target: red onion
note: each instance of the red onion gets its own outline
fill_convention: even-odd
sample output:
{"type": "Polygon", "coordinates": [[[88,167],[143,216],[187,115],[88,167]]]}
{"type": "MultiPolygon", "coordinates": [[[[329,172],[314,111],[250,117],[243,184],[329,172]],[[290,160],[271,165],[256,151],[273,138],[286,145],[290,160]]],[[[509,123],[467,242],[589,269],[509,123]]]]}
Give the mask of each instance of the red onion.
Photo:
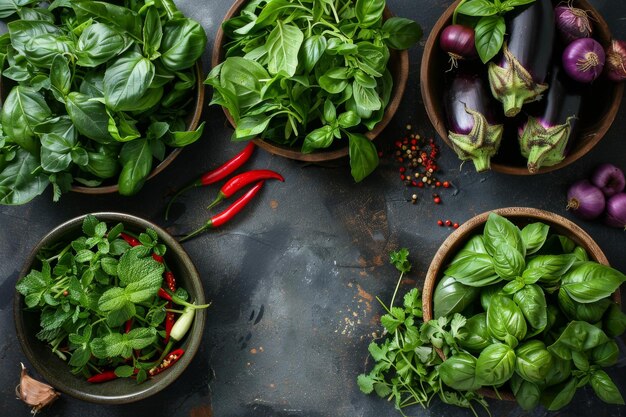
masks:
{"type": "Polygon", "coordinates": [[[569,44],[564,51],[562,57],[563,68],[569,77],[576,81],[584,83],[589,83],[596,79],[602,72],[605,61],[605,53],[602,45],[592,38],[582,38],[574,41],[569,44]]]}
{"type": "Polygon", "coordinates": [[[577,39],[591,37],[592,29],[589,18],[588,12],[582,9],[572,7],[571,5],[561,5],[556,7],[554,11],[555,13],[556,27],[564,43],[567,44],[577,39]]]}
{"type": "Polygon", "coordinates": [[[606,207],[606,215],[604,221],[607,225],[614,227],[623,228],[626,230],[626,193],[621,193],[613,195],[607,202],[606,207]]]}
{"type": "Polygon", "coordinates": [[[597,167],[594,171],[591,177],[591,183],[600,189],[607,198],[623,191],[626,186],[626,180],[622,170],[614,165],[606,163],[597,167]]]}
{"type": "Polygon", "coordinates": [[[440,47],[450,56],[450,60],[453,67],[458,67],[458,60],[475,58],[477,56],[477,52],[475,44],[475,34],[473,28],[457,24],[453,24],[444,28],[440,36],[440,47]]]}
{"type": "Polygon", "coordinates": [[[587,180],[580,180],[575,183],[569,188],[567,196],[568,199],[567,210],[570,210],[580,218],[588,220],[595,219],[603,213],[606,204],[604,195],[601,190],[593,185],[587,180]]]}
{"type": "Polygon", "coordinates": [[[618,82],[626,80],[626,41],[618,40],[613,40],[611,44],[606,51],[606,55],[605,72],[608,78],[613,81],[618,82]]]}

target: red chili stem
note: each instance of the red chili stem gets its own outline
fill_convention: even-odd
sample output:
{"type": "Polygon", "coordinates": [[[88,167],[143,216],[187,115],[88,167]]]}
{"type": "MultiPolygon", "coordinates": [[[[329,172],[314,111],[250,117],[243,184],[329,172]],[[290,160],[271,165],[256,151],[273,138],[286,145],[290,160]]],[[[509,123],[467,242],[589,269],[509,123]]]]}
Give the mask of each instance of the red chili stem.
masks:
{"type": "Polygon", "coordinates": [[[135,247],[141,245],[141,242],[136,238],[129,235],[125,233],[120,233],[120,237],[128,243],[131,247],[135,247]]]}
{"type": "Polygon", "coordinates": [[[258,192],[262,187],[264,183],[264,179],[255,184],[252,188],[239,198],[223,211],[213,216],[201,227],[181,238],[180,242],[185,241],[203,232],[208,229],[219,227],[231,220],[234,216],[240,212],[258,192]]]}
{"type": "Polygon", "coordinates": [[[222,186],[216,198],[207,208],[210,209],[226,198],[229,198],[244,187],[252,183],[261,180],[276,179],[284,183],[284,177],[275,171],[263,169],[264,170],[253,170],[242,173],[231,178],[222,186]]]}
{"type": "Polygon", "coordinates": [[[170,208],[174,200],[179,196],[190,189],[197,187],[206,186],[212,184],[225,178],[234,172],[248,160],[254,151],[255,147],[254,143],[250,141],[243,150],[227,161],[219,167],[202,175],[202,176],[184,187],[173,196],[168,203],[165,213],[165,218],[167,221],[170,208]]]}
{"type": "Polygon", "coordinates": [[[176,349],[170,353],[156,366],[148,371],[150,376],[154,376],[171,367],[182,357],[184,353],[184,349],[176,349]]]}
{"type": "Polygon", "coordinates": [[[87,382],[94,383],[100,383],[116,379],[119,377],[115,374],[114,370],[110,370],[94,375],[87,379],[87,382]]]}

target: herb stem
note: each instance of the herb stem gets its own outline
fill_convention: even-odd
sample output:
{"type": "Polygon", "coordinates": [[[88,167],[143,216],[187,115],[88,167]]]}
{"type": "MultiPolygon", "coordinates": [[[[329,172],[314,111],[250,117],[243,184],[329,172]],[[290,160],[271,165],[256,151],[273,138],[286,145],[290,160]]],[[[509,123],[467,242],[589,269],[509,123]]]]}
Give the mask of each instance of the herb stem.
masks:
{"type": "Polygon", "coordinates": [[[390,306],[390,308],[393,308],[395,298],[399,289],[400,284],[403,278],[404,272],[401,272],[394,291],[391,301],[390,306]]]}
{"type": "Polygon", "coordinates": [[[459,9],[467,0],[461,0],[460,2],[455,9],[452,16],[452,23],[453,25],[456,24],[457,20],[458,11],[459,9]]]}

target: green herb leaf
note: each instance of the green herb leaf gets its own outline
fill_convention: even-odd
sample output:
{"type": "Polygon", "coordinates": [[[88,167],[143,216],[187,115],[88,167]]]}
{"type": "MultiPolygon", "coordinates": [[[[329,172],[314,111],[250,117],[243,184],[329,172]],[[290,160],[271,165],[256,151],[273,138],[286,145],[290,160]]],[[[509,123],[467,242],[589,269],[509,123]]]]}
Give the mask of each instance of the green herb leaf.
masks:
{"type": "Polygon", "coordinates": [[[470,0],[462,3],[456,8],[456,12],[462,14],[469,16],[492,16],[498,14],[500,11],[498,7],[491,1],[487,0],[470,0]]]}
{"type": "Polygon", "coordinates": [[[496,15],[494,16],[483,16],[478,22],[475,28],[475,42],[477,51],[483,63],[489,62],[500,50],[503,44],[506,27],[504,19],[502,16],[496,15]]]}
{"type": "Polygon", "coordinates": [[[378,153],[374,144],[364,135],[355,133],[348,133],[349,143],[349,152],[352,178],[357,182],[361,181],[375,170],[379,162],[378,153]]]}
{"type": "Polygon", "coordinates": [[[290,77],[294,76],[298,65],[298,52],[305,36],[297,26],[278,21],[275,27],[270,33],[267,39],[268,63],[268,71],[272,74],[278,74],[290,77]]]}

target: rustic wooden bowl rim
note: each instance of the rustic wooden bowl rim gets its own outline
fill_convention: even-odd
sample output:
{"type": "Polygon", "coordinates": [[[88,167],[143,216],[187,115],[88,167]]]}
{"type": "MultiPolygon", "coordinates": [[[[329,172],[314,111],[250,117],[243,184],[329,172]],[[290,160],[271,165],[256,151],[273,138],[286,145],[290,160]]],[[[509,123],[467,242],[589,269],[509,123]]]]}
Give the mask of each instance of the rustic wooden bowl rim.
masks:
{"type": "MultiPolygon", "coordinates": [[[[512,221],[522,223],[529,220],[542,222],[549,225],[553,233],[555,228],[560,229],[559,233],[564,234],[587,251],[591,259],[605,265],[609,265],[609,261],[601,249],[589,234],[573,222],[557,214],[540,209],[524,207],[509,207],[487,211],[471,218],[446,238],[434,256],[428,269],[425,280],[422,295],[423,321],[427,322],[433,319],[433,300],[434,290],[448,261],[462,246],[467,240],[481,231],[491,212],[496,213],[512,221]]],[[[497,393],[492,389],[483,388],[479,392],[486,397],[513,401],[516,399],[511,392],[502,390],[497,393]]],[[[613,300],[619,303],[620,299],[620,291],[619,287],[613,295],[613,300]]],[[[441,350],[437,350],[440,357],[445,361],[445,356],[441,350]]]]}
{"type": "MultiPolygon", "coordinates": [[[[441,53],[438,42],[441,31],[449,24],[453,12],[460,0],[456,0],[453,4],[448,7],[434,25],[425,44],[420,71],[420,88],[427,114],[435,130],[448,146],[452,149],[452,144],[449,139],[443,109],[435,104],[434,96],[442,92],[434,90],[436,86],[429,82],[433,73],[443,71],[443,69],[432,68],[431,61],[436,53],[441,53]]],[[[513,175],[533,175],[551,172],[572,164],[590,151],[604,136],[611,126],[619,110],[624,88],[624,83],[613,83],[612,101],[608,112],[598,121],[599,125],[596,131],[584,137],[591,137],[581,144],[581,138],[562,162],[553,166],[541,167],[536,174],[530,173],[526,166],[516,166],[503,164],[496,161],[491,162],[491,170],[498,172],[513,175]]],[[[607,44],[611,41],[611,33],[605,20],[587,0],[574,0],[582,8],[589,11],[593,16],[594,23],[598,36],[602,37],[602,43],[607,44]]]]}
{"type": "MultiPolygon", "coordinates": [[[[393,86],[392,95],[381,120],[372,130],[364,133],[368,139],[373,140],[380,134],[391,120],[398,109],[405,91],[409,73],[409,59],[408,50],[396,50],[390,49],[391,54],[390,61],[396,57],[399,77],[393,80],[393,86]]],[[[298,148],[279,145],[257,137],[251,140],[261,148],[273,154],[295,160],[310,162],[323,162],[336,160],[348,156],[349,150],[348,145],[338,148],[317,150],[308,154],[303,154],[298,148]]],[[[211,63],[213,68],[222,62],[224,55],[224,42],[226,37],[221,23],[215,37],[211,63]]],[[[234,17],[249,0],[236,0],[227,12],[222,22],[234,17]]],[[[236,125],[232,116],[226,108],[222,106],[225,116],[234,129],[236,125]]],[[[388,18],[393,15],[389,8],[385,7],[383,17],[388,18]]]]}

